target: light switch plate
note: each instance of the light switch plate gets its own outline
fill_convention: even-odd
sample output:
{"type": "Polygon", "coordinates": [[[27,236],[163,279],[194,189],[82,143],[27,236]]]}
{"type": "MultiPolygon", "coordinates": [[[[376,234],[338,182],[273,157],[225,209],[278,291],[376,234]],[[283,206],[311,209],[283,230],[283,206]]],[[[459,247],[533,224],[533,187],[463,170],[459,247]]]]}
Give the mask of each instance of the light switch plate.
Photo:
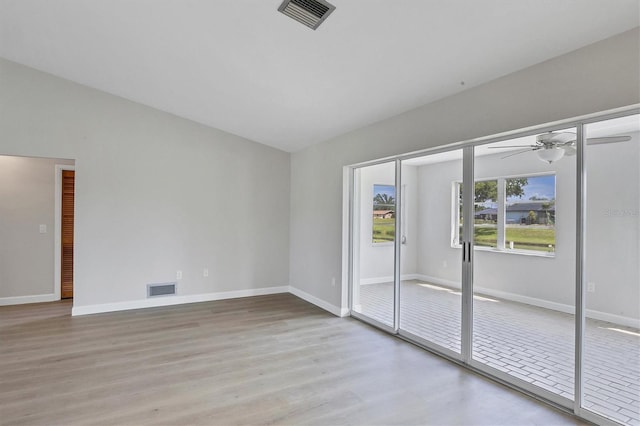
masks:
{"type": "Polygon", "coordinates": [[[45,224],[40,224],[39,226],[39,230],[40,234],[44,234],[47,233],[47,225],[45,224]]]}

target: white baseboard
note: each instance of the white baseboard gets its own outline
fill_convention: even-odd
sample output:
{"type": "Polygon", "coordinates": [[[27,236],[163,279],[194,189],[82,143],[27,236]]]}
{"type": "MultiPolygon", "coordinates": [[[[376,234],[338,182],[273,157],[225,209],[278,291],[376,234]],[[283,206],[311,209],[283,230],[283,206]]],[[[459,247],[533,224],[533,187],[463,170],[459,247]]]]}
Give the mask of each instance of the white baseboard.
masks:
{"type": "MultiPolygon", "coordinates": [[[[490,296],[544,308],[574,315],[575,313],[575,308],[574,306],[521,295],[501,291],[482,287],[476,287],[475,291],[484,295],[490,296]]],[[[640,319],[622,316],[595,310],[586,309],[586,317],[589,318],[635,328],[640,328],[640,319]]]]}
{"type": "MultiPolygon", "coordinates": [[[[395,280],[393,276],[385,276],[383,277],[366,278],[360,279],[360,285],[380,284],[385,283],[391,283],[395,280]]],[[[401,276],[401,280],[412,280],[419,279],[420,275],[418,274],[406,274],[401,276]]]]}
{"type": "Polygon", "coordinates": [[[286,293],[290,290],[288,286],[280,286],[278,287],[273,287],[211,293],[181,296],[170,296],[147,299],[93,305],[79,306],[72,307],[72,316],[77,316],[109,312],[155,307],[220,300],[281,293],[286,293]]]}
{"type": "MultiPolygon", "coordinates": [[[[481,294],[498,298],[553,310],[570,314],[575,314],[575,310],[574,306],[521,295],[483,287],[475,287],[474,291],[481,294]]],[[[640,319],[637,319],[589,309],[586,309],[586,317],[593,319],[609,322],[620,325],[636,328],[640,328],[640,319]]],[[[439,278],[422,275],[417,275],[419,280],[443,286],[454,289],[460,289],[460,283],[439,278]]]]}
{"type": "Polygon", "coordinates": [[[342,317],[347,316],[349,312],[347,308],[341,308],[331,304],[308,293],[304,291],[291,286],[289,286],[289,292],[294,295],[325,310],[337,316],[342,317]]]}
{"type": "MultiPolygon", "coordinates": [[[[336,306],[292,286],[273,287],[181,296],[174,296],[83,306],[73,306],[72,315],[77,316],[108,312],[192,303],[282,293],[288,292],[337,316],[342,317],[349,315],[349,309],[336,306]]],[[[475,291],[484,295],[531,305],[566,313],[574,314],[575,310],[573,306],[483,287],[476,287],[475,291]]],[[[640,319],[632,318],[599,311],[587,309],[586,317],[629,327],[640,328],[640,319]]],[[[0,298],[0,306],[48,302],[59,300],[55,294],[37,295],[0,298]]],[[[418,274],[409,274],[401,278],[405,280],[415,279],[459,290],[460,284],[454,281],[418,274]]],[[[375,279],[367,279],[365,284],[384,283],[390,281],[385,277],[375,279]]]]}
{"type": "Polygon", "coordinates": [[[586,317],[594,319],[608,322],[633,328],[640,329],[640,319],[636,319],[628,317],[588,309],[586,311],[586,317]]]}
{"type": "Polygon", "coordinates": [[[74,306],[72,310],[72,316],[77,316],[118,311],[184,304],[254,296],[283,293],[290,293],[335,315],[341,317],[348,316],[348,308],[340,308],[301,290],[294,287],[286,286],[274,287],[244,290],[202,294],[185,296],[171,296],[149,299],[83,306],[74,306]]]}
{"type": "Polygon", "coordinates": [[[44,294],[40,295],[21,296],[13,297],[8,297],[0,298],[0,306],[4,306],[13,305],[35,303],[50,302],[54,301],[59,300],[59,297],[54,294],[44,294]]]}
{"type": "Polygon", "coordinates": [[[385,277],[363,278],[360,279],[360,285],[380,284],[385,283],[393,282],[395,277],[391,276],[385,276],[385,277]]]}
{"type": "Polygon", "coordinates": [[[461,289],[461,283],[459,282],[449,280],[441,278],[435,277],[430,276],[422,274],[417,274],[415,279],[442,286],[452,289],[457,289],[457,290],[461,289]]]}

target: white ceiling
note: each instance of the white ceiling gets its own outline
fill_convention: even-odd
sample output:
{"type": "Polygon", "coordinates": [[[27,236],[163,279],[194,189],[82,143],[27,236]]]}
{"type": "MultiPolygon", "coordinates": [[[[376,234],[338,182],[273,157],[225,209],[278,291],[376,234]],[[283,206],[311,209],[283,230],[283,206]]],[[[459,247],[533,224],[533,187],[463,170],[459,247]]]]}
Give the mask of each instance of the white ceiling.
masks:
{"type": "Polygon", "coordinates": [[[332,0],[337,9],[315,32],[278,12],[279,0],[0,0],[0,55],[4,58],[287,151],[294,151],[488,81],[638,26],[640,19],[640,0],[332,0]]]}

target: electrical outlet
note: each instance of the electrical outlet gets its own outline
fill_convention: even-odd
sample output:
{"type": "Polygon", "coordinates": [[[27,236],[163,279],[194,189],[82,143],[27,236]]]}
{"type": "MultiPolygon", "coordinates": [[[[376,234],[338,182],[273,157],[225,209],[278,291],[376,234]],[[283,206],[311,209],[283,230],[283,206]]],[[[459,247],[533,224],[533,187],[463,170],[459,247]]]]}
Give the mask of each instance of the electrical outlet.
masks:
{"type": "Polygon", "coordinates": [[[593,293],[594,291],[595,293],[595,283],[593,282],[588,282],[587,288],[587,292],[593,293]]]}
{"type": "Polygon", "coordinates": [[[336,278],[334,277],[332,277],[331,284],[332,287],[335,287],[336,285],[336,278]]]}
{"type": "Polygon", "coordinates": [[[176,278],[177,280],[181,280],[182,278],[182,271],[180,270],[179,269],[176,273],[176,278]]]}
{"type": "Polygon", "coordinates": [[[209,275],[209,271],[206,267],[204,270],[203,268],[203,277],[208,277],[209,275]]]}

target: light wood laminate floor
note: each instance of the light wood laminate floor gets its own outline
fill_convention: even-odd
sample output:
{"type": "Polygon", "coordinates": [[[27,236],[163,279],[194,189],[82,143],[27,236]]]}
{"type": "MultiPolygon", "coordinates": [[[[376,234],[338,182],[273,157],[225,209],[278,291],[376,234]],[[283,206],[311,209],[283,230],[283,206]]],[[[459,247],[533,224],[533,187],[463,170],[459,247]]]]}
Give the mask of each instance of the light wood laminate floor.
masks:
{"type": "Polygon", "coordinates": [[[0,307],[0,425],[79,425],[100,424],[123,425],[157,424],[178,425],[284,424],[355,425],[387,424],[480,425],[548,425],[581,424],[577,419],[477,375],[410,344],[350,318],[338,318],[289,294],[274,295],[78,317],[70,317],[71,303],[67,301],[41,304],[0,307]]]}

